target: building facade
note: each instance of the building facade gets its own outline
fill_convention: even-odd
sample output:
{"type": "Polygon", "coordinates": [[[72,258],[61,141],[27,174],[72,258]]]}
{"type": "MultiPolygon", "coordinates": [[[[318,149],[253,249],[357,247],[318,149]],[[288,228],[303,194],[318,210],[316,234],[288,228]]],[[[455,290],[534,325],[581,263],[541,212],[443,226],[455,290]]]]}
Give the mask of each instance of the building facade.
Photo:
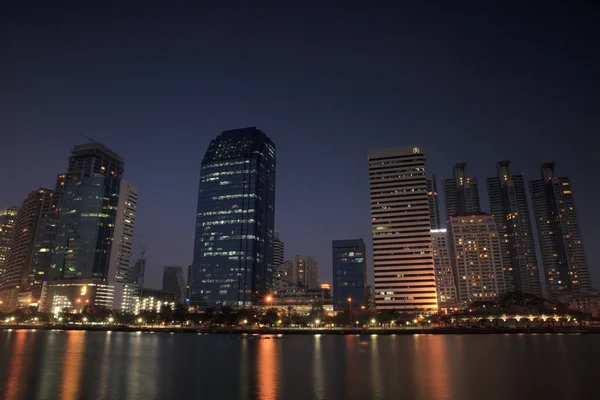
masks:
{"type": "Polygon", "coordinates": [[[47,281],[43,282],[41,298],[39,310],[43,312],[51,312],[56,314],[68,308],[69,312],[75,312],[80,313],[88,306],[101,306],[112,310],[114,307],[115,290],[113,285],[108,284],[105,280],[97,279],[68,279],[70,280],[52,281],[47,281]]]}
{"type": "Polygon", "coordinates": [[[118,282],[131,284],[138,279],[131,268],[131,256],[138,198],[138,189],[123,179],[121,179],[115,221],[115,225],[113,235],[113,239],[110,251],[110,256],[108,274],[108,280],[112,282],[118,282]]]}
{"type": "Polygon", "coordinates": [[[506,293],[505,286],[500,243],[494,219],[491,215],[481,212],[475,213],[458,213],[451,217],[449,223],[449,228],[451,240],[451,256],[454,263],[455,279],[458,292],[458,299],[461,305],[465,306],[476,301],[495,301],[506,293]]]}
{"type": "Polygon", "coordinates": [[[432,175],[427,178],[427,190],[429,202],[429,207],[430,221],[431,229],[439,229],[441,228],[439,208],[439,199],[437,187],[437,180],[435,175],[432,175]]]}
{"type": "Polygon", "coordinates": [[[275,171],[276,165],[275,144],[261,131],[253,127],[223,132],[210,143],[202,161],[197,211],[193,268],[193,281],[190,299],[191,305],[202,307],[225,306],[240,306],[257,304],[272,287],[273,275],[274,222],[275,212],[275,171]]]}
{"type": "Polygon", "coordinates": [[[450,217],[460,212],[479,212],[481,209],[477,179],[473,177],[469,177],[466,172],[466,163],[462,162],[454,165],[453,178],[442,178],[444,190],[446,210],[446,221],[449,221],[450,217]]]}
{"type": "Polygon", "coordinates": [[[15,218],[9,245],[9,250],[3,266],[3,272],[0,278],[0,310],[13,311],[20,305],[25,307],[38,305],[41,292],[41,283],[44,278],[44,271],[39,271],[31,267],[35,248],[35,243],[40,221],[40,218],[44,204],[48,204],[52,191],[41,188],[30,193],[23,202],[15,218]],[[21,304],[18,303],[21,298],[21,304]]]}
{"type": "Polygon", "coordinates": [[[541,165],[542,179],[530,181],[534,213],[549,296],[551,300],[557,300],[559,296],[575,293],[591,292],[591,284],[577,212],[575,205],[570,178],[556,175],[555,164],[551,162],[541,165]]]}
{"type": "Polygon", "coordinates": [[[279,266],[283,264],[285,259],[285,247],[284,242],[279,239],[279,233],[276,229],[275,234],[273,253],[273,269],[276,270],[279,266]]]}
{"type": "Polygon", "coordinates": [[[377,310],[394,309],[406,311],[414,311],[437,310],[437,299],[433,258],[429,202],[425,166],[425,156],[419,145],[405,148],[394,148],[370,151],[368,156],[372,229],[373,234],[374,272],[377,310]]]}
{"type": "Polygon", "coordinates": [[[490,208],[495,221],[499,236],[503,260],[504,278],[507,292],[516,292],[527,293],[542,297],[542,287],[538,270],[538,266],[527,198],[524,179],[522,175],[512,174],[510,170],[510,161],[504,160],[497,163],[497,176],[487,179],[490,208]]]}
{"type": "Polygon", "coordinates": [[[348,309],[350,305],[358,307],[362,306],[366,306],[366,285],[367,281],[366,260],[366,247],[363,239],[353,239],[351,240],[334,240],[332,243],[333,265],[333,302],[334,310],[342,311],[348,309]]]}
{"type": "Polygon", "coordinates": [[[164,292],[175,293],[177,300],[180,304],[184,304],[185,302],[186,287],[184,279],[183,270],[182,266],[165,266],[163,272],[163,276],[162,289],[164,292]]]}
{"type": "Polygon", "coordinates": [[[450,253],[450,248],[446,229],[432,229],[433,251],[438,302],[440,308],[449,308],[454,307],[457,303],[457,293],[456,286],[450,253]]]}
{"type": "Polygon", "coordinates": [[[18,206],[8,206],[0,209],[0,283],[2,279],[3,267],[5,262],[10,248],[10,241],[13,230],[14,225],[18,211],[18,206]]]}

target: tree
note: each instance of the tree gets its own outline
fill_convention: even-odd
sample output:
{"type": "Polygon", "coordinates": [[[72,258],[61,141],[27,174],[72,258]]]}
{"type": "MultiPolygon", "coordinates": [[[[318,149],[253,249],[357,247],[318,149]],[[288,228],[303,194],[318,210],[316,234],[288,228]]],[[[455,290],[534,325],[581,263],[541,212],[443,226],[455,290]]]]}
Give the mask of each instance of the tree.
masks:
{"type": "Polygon", "coordinates": [[[273,308],[267,310],[265,314],[262,316],[261,321],[264,324],[272,325],[276,324],[279,319],[279,315],[278,314],[277,309],[273,308]]]}
{"type": "Polygon", "coordinates": [[[98,322],[103,322],[107,320],[112,314],[111,310],[104,306],[98,305],[86,305],[82,313],[89,321],[98,322]]]}
{"type": "Polygon", "coordinates": [[[186,307],[180,304],[177,304],[173,313],[173,319],[178,322],[182,324],[184,323],[188,320],[189,314],[189,313],[186,307]]]}

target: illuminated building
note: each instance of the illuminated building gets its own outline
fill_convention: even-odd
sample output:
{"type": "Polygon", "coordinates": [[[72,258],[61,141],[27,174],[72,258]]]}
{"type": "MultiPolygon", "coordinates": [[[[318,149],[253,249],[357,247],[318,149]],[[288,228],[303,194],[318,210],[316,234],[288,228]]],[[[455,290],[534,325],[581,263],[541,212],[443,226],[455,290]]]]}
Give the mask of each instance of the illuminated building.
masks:
{"type": "Polygon", "coordinates": [[[357,307],[366,306],[366,285],[367,281],[366,262],[366,247],[363,239],[355,239],[351,240],[335,240],[332,242],[333,266],[333,301],[334,309],[341,311],[348,309],[351,306],[357,307]]]}
{"type": "Polygon", "coordinates": [[[140,296],[136,299],[136,303],[134,311],[136,315],[143,311],[149,311],[160,312],[162,307],[167,306],[174,310],[179,298],[177,294],[155,289],[143,289],[140,296]]]}
{"type": "Polygon", "coordinates": [[[1,208],[0,211],[0,282],[2,277],[3,266],[6,260],[10,246],[10,240],[13,228],[17,214],[18,210],[18,206],[8,206],[10,207],[1,208]]]}
{"type": "Polygon", "coordinates": [[[441,229],[439,207],[439,197],[437,189],[437,181],[435,175],[432,175],[427,178],[427,190],[429,201],[429,210],[431,229],[441,229]]]}
{"type": "Polygon", "coordinates": [[[41,299],[39,310],[43,312],[50,312],[55,313],[62,312],[65,308],[72,312],[81,313],[86,306],[102,306],[113,310],[115,291],[114,285],[107,284],[105,281],[97,279],[69,279],[71,280],[51,281],[47,281],[43,283],[41,299]]]}
{"type": "Polygon", "coordinates": [[[509,161],[500,161],[497,165],[497,176],[487,180],[490,209],[495,221],[499,236],[503,260],[504,276],[507,292],[518,291],[524,293],[529,293],[539,297],[543,296],[537,261],[524,180],[522,175],[512,174],[509,167],[509,161]]]}
{"type": "Polygon", "coordinates": [[[557,176],[555,172],[555,164],[551,162],[541,165],[542,179],[530,181],[533,206],[545,275],[550,299],[555,300],[560,296],[566,294],[587,292],[591,291],[591,283],[576,209],[573,196],[571,184],[569,178],[557,176]]]}
{"type": "Polygon", "coordinates": [[[76,146],[72,149],[67,173],[59,176],[56,193],[60,199],[56,221],[54,247],[50,269],[50,278],[54,280],[61,279],[107,279],[113,242],[115,238],[115,226],[118,220],[119,197],[124,166],[124,158],[101,144],[95,142],[76,146]]]}
{"type": "Polygon", "coordinates": [[[38,271],[32,268],[32,260],[35,248],[35,241],[44,205],[49,203],[52,191],[41,188],[30,193],[23,202],[15,218],[9,245],[9,250],[3,266],[3,272],[0,278],[0,310],[12,311],[18,307],[19,292],[23,293],[24,306],[37,305],[39,298],[44,271],[38,271]]]}
{"type": "Polygon", "coordinates": [[[448,241],[447,229],[431,229],[433,244],[433,252],[436,281],[436,285],[439,307],[442,308],[453,307],[457,302],[457,296],[454,275],[450,253],[450,249],[448,241]]]}
{"type": "Polygon", "coordinates": [[[284,243],[279,238],[279,233],[276,229],[275,234],[273,253],[273,269],[275,270],[284,263],[285,251],[285,247],[284,243]]]}
{"type": "Polygon", "coordinates": [[[480,201],[478,187],[477,179],[466,175],[466,162],[454,164],[453,178],[442,178],[446,208],[446,222],[452,216],[460,212],[477,212],[481,211],[480,201]]]}
{"type": "Polygon", "coordinates": [[[318,270],[317,263],[314,257],[297,255],[285,262],[285,264],[288,275],[295,279],[294,281],[296,286],[314,289],[319,288],[318,270]]]}
{"type": "Polygon", "coordinates": [[[185,284],[183,274],[183,268],[180,266],[166,266],[163,270],[162,290],[171,293],[175,293],[177,300],[180,304],[185,304],[185,293],[186,295],[185,284]]]}
{"type": "Polygon", "coordinates": [[[429,201],[425,168],[425,156],[419,145],[405,148],[394,148],[369,151],[369,166],[370,200],[373,238],[375,291],[377,310],[394,309],[405,311],[416,311],[437,310],[437,301],[434,266],[433,260],[429,201]]]}
{"type": "Polygon", "coordinates": [[[451,256],[454,263],[455,279],[458,292],[458,300],[463,306],[476,301],[495,301],[506,292],[505,287],[500,244],[494,219],[491,215],[481,212],[474,213],[458,213],[449,219],[449,227],[451,242],[451,256]]]}
{"type": "Polygon", "coordinates": [[[197,211],[190,305],[199,307],[228,306],[239,306],[255,304],[272,288],[275,203],[275,145],[262,131],[252,127],[223,132],[211,142],[202,160],[197,211]]]}
{"type": "Polygon", "coordinates": [[[113,235],[113,239],[110,251],[109,267],[107,277],[110,282],[119,282],[132,284],[138,280],[138,277],[132,269],[130,272],[131,258],[131,254],[133,243],[133,236],[136,218],[136,214],[138,195],[138,189],[121,178],[113,235]]]}

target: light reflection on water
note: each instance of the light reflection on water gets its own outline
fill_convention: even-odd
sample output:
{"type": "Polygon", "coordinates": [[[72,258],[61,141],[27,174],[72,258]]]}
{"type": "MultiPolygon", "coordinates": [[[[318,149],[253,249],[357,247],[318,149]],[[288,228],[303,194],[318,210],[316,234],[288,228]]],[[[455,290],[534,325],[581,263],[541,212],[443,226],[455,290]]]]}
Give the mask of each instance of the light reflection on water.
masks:
{"type": "Polygon", "coordinates": [[[596,392],[597,361],[600,357],[600,335],[497,335],[445,336],[441,335],[385,336],[288,335],[267,339],[255,336],[138,334],[117,332],[37,331],[0,331],[0,399],[138,399],[196,398],[251,399],[342,399],[346,400],[402,398],[413,399],[481,399],[571,398],[586,399],[596,392]]]}

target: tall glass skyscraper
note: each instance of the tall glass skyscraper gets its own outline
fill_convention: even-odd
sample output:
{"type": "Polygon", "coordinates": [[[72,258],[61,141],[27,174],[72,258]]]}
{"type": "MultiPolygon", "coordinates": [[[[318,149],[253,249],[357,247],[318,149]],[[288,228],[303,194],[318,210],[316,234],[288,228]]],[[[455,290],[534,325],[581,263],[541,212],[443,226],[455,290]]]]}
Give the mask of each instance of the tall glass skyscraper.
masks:
{"type": "Polygon", "coordinates": [[[364,241],[361,239],[353,240],[335,240],[332,242],[333,264],[333,302],[334,310],[345,310],[352,306],[366,306],[366,249],[364,241]]]}
{"type": "Polygon", "coordinates": [[[190,304],[200,307],[225,306],[241,306],[255,304],[271,289],[273,276],[273,260],[275,201],[275,174],[276,160],[274,143],[261,131],[254,127],[250,127],[223,132],[211,142],[202,161],[198,200],[190,304]]]}

